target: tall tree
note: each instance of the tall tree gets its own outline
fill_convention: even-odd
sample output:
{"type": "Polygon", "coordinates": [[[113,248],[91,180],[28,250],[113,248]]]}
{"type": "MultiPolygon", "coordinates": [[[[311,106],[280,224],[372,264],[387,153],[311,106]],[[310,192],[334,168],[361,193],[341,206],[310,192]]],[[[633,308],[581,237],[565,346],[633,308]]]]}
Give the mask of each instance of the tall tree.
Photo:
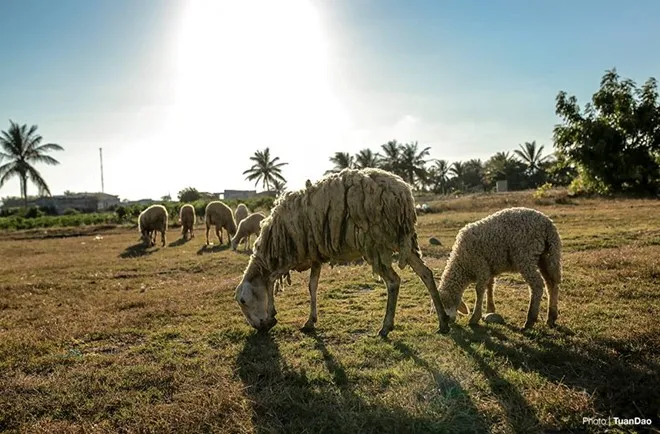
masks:
{"type": "Polygon", "coordinates": [[[187,187],[178,192],[178,196],[179,202],[187,203],[196,201],[201,199],[201,195],[199,191],[193,187],[187,187]]]}
{"type": "Polygon", "coordinates": [[[660,192],[660,106],[658,100],[657,81],[650,77],[639,89],[631,79],[621,79],[616,68],[605,72],[601,80],[600,89],[592,96],[592,100],[581,110],[574,95],[569,97],[563,90],[556,97],[556,112],[562,122],[554,127],[554,140],[556,148],[578,166],[580,182],[585,188],[603,192],[630,191],[651,193],[660,192]]]}
{"type": "Polygon", "coordinates": [[[255,181],[255,186],[261,181],[264,188],[269,191],[271,190],[271,186],[275,181],[286,182],[285,178],[281,174],[282,167],[289,163],[279,162],[279,157],[271,158],[270,150],[267,146],[263,151],[256,151],[254,155],[249,159],[254,162],[251,168],[242,173],[246,175],[246,180],[251,181],[255,181]]]}
{"type": "Polygon", "coordinates": [[[401,157],[400,161],[402,177],[403,177],[405,181],[414,186],[418,185],[418,181],[423,184],[426,180],[427,172],[425,168],[426,162],[425,157],[429,156],[430,147],[426,147],[420,150],[417,142],[405,144],[401,149],[401,157]]]}
{"type": "Polygon", "coordinates": [[[355,157],[355,166],[358,168],[374,168],[379,167],[381,157],[379,153],[375,153],[370,149],[367,148],[360,151],[355,157]]]}
{"type": "Polygon", "coordinates": [[[512,157],[509,152],[496,152],[484,165],[484,179],[487,188],[493,188],[498,180],[507,180],[508,190],[517,190],[526,188],[527,184],[527,177],[526,173],[527,167],[524,163],[512,157]]]}
{"type": "Polygon", "coordinates": [[[542,156],[542,152],[544,147],[543,145],[537,148],[536,141],[526,142],[523,145],[519,145],[520,149],[515,149],[515,153],[527,167],[530,175],[535,173],[540,170],[542,163],[547,160],[548,156],[542,156]]]}
{"type": "Polygon", "coordinates": [[[331,173],[335,173],[339,172],[344,169],[349,168],[354,168],[354,160],[353,156],[346,152],[336,152],[335,155],[329,158],[330,162],[335,166],[331,169],[326,171],[325,174],[331,173]]]}
{"type": "Polygon", "coordinates": [[[463,179],[464,185],[466,189],[479,189],[484,188],[484,167],[482,161],[479,159],[471,159],[464,163],[464,168],[463,179]]]}
{"type": "Polygon", "coordinates": [[[389,171],[398,175],[402,175],[401,167],[402,151],[402,146],[395,140],[391,140],[381,146],[381,149],[383,152],[381,160],[381,168],[385,170],[389,171]]]}
{"type": "Polygon", "coordinates": [[[446,160],[435,160],[434,164],[429,169],[429,183],[433,192],[445,194],[447,191],[448,176],[449,172],[449,167],[446,160]]]}
{"type": "Polygon", "coordinates": [[[50,165],[56,165],[60,162],[48,155],[49,151],[62,151],[63,147],[55,143],[41,144],[43,137],[36,133],[38,126],[33,124],[29,129],[26,124],[20,125],[10,120],[10,128],[6,131],[2,131],[0,135],[0,163],[9,160],[0,166],[0,188],[13,176],[19,177],[21,193],[26,209],[28,202],[27,188],[29,179],[37,187],[40,195],[50,195],[49,187],[39,172],[35,169],[34,164],[39,163],[50,165]]]}

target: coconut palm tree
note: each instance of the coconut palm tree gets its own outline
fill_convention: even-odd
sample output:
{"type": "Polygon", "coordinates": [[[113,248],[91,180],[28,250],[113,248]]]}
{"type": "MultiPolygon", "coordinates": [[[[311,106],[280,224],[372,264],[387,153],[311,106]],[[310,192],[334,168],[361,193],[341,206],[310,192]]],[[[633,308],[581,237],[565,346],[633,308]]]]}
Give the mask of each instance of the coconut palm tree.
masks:
{"type": "Polygon", "coordinates": [[[28,199],[27,189],[29,180],[37,186],[40,195],[50,195],[49,187],[39,172],[35,169],[34,164],[39,163],[50,165],[56,165],[60,162],[46,154],[50,151],[60,151],[64,148],[55,143],[42,144],[42,136],[36,133],[38,126],[33,124],[29,129],[26,124],[20,125],[10,120],[9,130],[0,132],[0,163],[9,160],[0,166],[0,188],[9,180],[16,175],[20,181],[21,195],[24,201],[24,205],[27,209],[28,199]]]}
{"type": "Polygon", "coordinates": [[[355,157],[355,166],[358,168],[374,168],[379,167],[381,157],[379,153],[375,153],[370,149],[367,148],[360,151],[355,157]]]}
{"type": "Polygon", "coordinates": [[[446,160],[435,160],[434,164],[429,170],[429,179],[432,188],[435,193],[446,193],[447,181],[448,181],[449,167],[446,160]]]}
{"type": "Polygon", "coordinates": [[[542,145],[537,148],[536,141],[531,142],[525,142],[524,145],[518,145],[522,149],[518,150],[518,149],[514,151],[515,153],[527,167],[530,174],[532,174],[540,170],[541,165],[549,156],[541,156],[544,146],[542,145]]]}
{"type": "Polygon", "coordinates": [[[401,175],[402,173],[401,169],[402,147],[396,140],[391,140],[381,146],[383,153],[381,160],[381,168],[396,174],[401,175]]]}
{"type": "Polygon", "coordinates": [[[427,161],[423,158],[429,156],[430,146],[419,151],[418,142],[405,144],[401,150],[401,170],[404,178],[410,185],[415,185],[417,181],[424,183],[428,174],[425,168],[427,161]]]}
{"type": "Polygon", "coordinates": [[[336,152],[334,156],[330,157],[329,159],[334,165],[333,169],[327,170],[324,174],[332,173],[336,173],[346,168],[354,168],[354,158],[349,153],[345,152],[336,152]]]}
{"type": "Polygon", "coordinates": [[[274,185],[275,181],[286,182],[285,178],[281,175],[281,167],[288,164],[283,162],[278,163],[280,157],[271,158],[270,150],[267,146],[263,151],[256,151],[254,155],[249,159],[255,162],[251,168],[242,173],[246,175],[246,180],[251,181],[256,181],[255,186],[261,181],[263,186],[267,191],[271,191],[271,185],[274,185]]]}

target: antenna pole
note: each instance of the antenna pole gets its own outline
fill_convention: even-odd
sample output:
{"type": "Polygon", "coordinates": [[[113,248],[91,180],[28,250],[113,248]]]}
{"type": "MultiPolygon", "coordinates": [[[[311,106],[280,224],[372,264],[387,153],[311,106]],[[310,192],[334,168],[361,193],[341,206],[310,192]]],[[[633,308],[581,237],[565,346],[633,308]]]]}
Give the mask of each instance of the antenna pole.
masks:
{"type": "Polygon", "coordinates": [[[102,193],[104,193],[104,187],[103,168],[103,163],[102,148],[99,148],[100,157],[100,161],[101,179],[102,193]]]}

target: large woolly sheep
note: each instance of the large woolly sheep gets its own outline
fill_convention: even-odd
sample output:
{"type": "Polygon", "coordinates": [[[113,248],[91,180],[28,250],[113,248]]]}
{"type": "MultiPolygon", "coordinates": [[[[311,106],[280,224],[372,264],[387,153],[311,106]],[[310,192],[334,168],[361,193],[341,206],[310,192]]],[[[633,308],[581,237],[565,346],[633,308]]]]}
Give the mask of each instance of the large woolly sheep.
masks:
{"type": "Polygon", "coordinates": [[[237,287],[235,298],[249,324],[259,330],[268,330],[276,324],[274,300],[274,284],[290,277],[291,270],[302,272],[311,269],[308,289],[310,293],[310,315],[303,329],[312,329],[317,321],[316,294],[322,263],[354,260],[363,257],[375,273],[382,277],[387,286],[388,294],[385,318],[379,334],[384,337],[394,328],[394,319],[400,283],[400,279],[392,267],[393,252],[398,252],[398,266],[403,269],[408,264],[425,284],[435,305],[441,330],[448,328],[432,272],[422,260],[415,229],[416,217],[413,197],[410,186],[398,176],[379,169],[346,169],[338,173],[329,175],[314,184],[306,183],[306,189],[284,193],[276,202],[270,214],[261,224],[261,233],[255,242],[254,249],[241,281],[237,287]]]}
{"type": "Polygon", "coordinates": [[[234,213],[235,223],[237,227],[239,226],[241,221],[246,218],[250,213],[250,211],[245,204],[241,203],[239,203],[234,213]]]}
{"type": "Polygon", "coordinates": [[[242,220],[238,225],[236,234],[234,236],[231,240],[231,246],[233,250],[236,250],[241,240],[245,239],[245,248],[247,249],[249,245],[250,237],[254,234],[258,236],[260,232],[260,224],[263,219],[265,219],[265,215],[261,213],[257,212],[251,214],[242,220]]]}
{"type": "Polygon", "coordinates": [[[161,233],[162,246],[165,246],[166,242],[166,233],[168,226],[168,213],[166,209],[163,205],[152,205],[146,209],[139,215],[138,222],[138,229],[144,242],[149,246],[155,245],[155,243],[157,232],[161,233]],[[153,232],[153,240],[151,236],[153,232]]]}
{"type": "Polygon", "coordinates": [[[196,222],[196,213],[194,207],[190,204],[185,204],[180,208],[179,217],[180,223],[182,227],[182,236],[185,240],[187,234],[189,234],[190,238],[194,238],[194,226],[196,222]]]}
{"type": "Polygon", "coordinates": [[[212,201],[206,206],[205,213],[206,235],[206,244],[209,245],[209,233],[211,225],[215,226],[215,232],[220,244],[223,244],[222,230],[225,229],[228,233],[228,245],[230,242],[231,238],[236,232],[236,226],[232,210],[227,205],[220,201],[212,201]]]}
{"type": "Polygon", "coordinates": [[[561,240],[555,225],[545,214],[532,209],[520,207],[505,209],[465,226],[459,231],[440,281],[439,290],[442,303],[451,321],[455,320],[457,310],[465,314],[470,313],[464,304],[460,307],[462,295],[468,285],[472,282],[476,282],[476,299],[474,311],[469,321],[474,326],[481,318],[484,292],[487,292],[487,313],[496,312],[493,300],[493,288],[496,275],[505,272],[520,272],[530,287],[530,301],[524,329],[530,329],[537,320],[545,282],[549,298],[547,321],[548,326],[554,326],[558,315],[558,292],[561,279],[561,240]]]}

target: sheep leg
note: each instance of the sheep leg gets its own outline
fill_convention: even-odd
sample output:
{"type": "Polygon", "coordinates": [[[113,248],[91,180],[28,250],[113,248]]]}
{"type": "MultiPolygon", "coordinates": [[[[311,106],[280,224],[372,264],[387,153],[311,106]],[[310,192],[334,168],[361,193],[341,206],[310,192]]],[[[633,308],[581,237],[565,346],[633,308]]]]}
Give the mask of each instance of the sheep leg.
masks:
{"type": "Polygon", "coordinates": [[[489,281],[479,280],[475,284],[476,299],[475,304],[472,315],[469,321],[469,325],[477,325],[482,316],[482,310],[484,294],[486,291],[489,281]]]}
{"type": "Polygon", "coordinates": [[[303,328],[304,331],[310,331],[314,329],[317,321],[317,291],[321,268],[322,264],[315,261],[312,265],[310,273],[310,278],[308,287],[310,295],[310,312],[309,317],[303,328]]]}
{"type": "Polygon", "coordinates": [[[541,301],[544,290],[544,283],[541,274],[535,266],[530,265],[521,268],[521,275],[530,287],[530,301],[528,310],[527,319],[524,325],[523,329],[530,329],[537,321],[541,301]]]}
{"type": "Polygon", "coordinates": [[[209,245],[209,236],[210,226],[207,222],[206,224],[206,245],[209,245]]]}
{"type": "Polygon", "coordinates": [[[223,243],[222,232],[222,228],[218,228],[218,226],[215,227],[215,232],[217,237],[219,241],[219,245],[222,245],[223,243]]]}
{"type": "Polygon", "coordinates": [[[164,230],[161,231],[161,236],[162,246],[164,247],[166,244],[166,231],[164,230]]]}
{"type": "Polygon", "coordinates": [[[428,268],[421,258],[415,254],[411,254],[408,260],[408,263],[416,274],[417,274],[425,285],[431,297],[437,316],[438,316],[439,332],[444,333],[449,333],[449,320],[443,308],[432,271],[428,268]]]}
{"type": "Polygon", "coordinates": [[[560,277],[560,273],[557,271],[560,267],[553,267],[547,262],[550,262],[542,258],[540,262],[540,269],[542,276],[545,281],[549,300],[547,316],[547,325],[550,327],[554,327],[558,316],[558,294],[560,277]]]}
{"type": "Polygon", "coordinates": [[[496,311],[494,301],[493,295],[495,279],[494,277],[491,277],[488,282],[487,285],[487,306],[486,313],[493,313],[496,311]]]}
{"type": "Polygon", "coordinates": [[[382,327],[378,334],[385,339],[390,331],[394,329],[394,319],[400,284],[400,278],[396,273],[392,267],[388,264],[380,274],[386,284],[388,293],[387,301],[386,312],[382,327]]]}

